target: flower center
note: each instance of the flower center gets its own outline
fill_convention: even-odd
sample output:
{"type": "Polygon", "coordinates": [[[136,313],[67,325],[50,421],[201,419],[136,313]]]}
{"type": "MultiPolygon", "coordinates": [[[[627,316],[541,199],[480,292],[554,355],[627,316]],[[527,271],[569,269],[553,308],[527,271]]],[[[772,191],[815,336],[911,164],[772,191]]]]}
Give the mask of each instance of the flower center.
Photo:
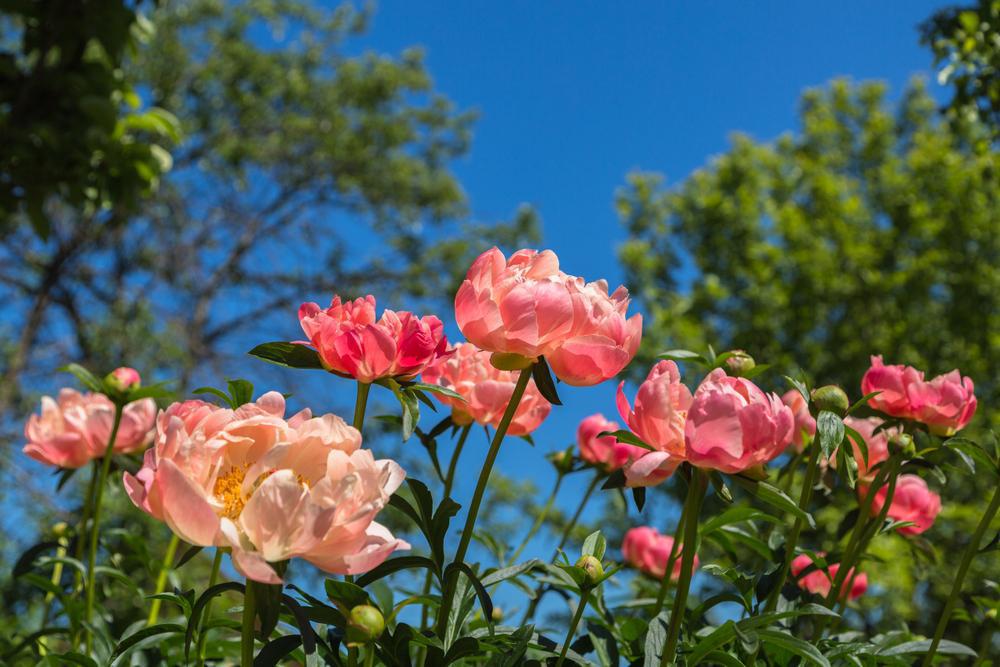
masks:
{"type": "Polygon", "coordinates": [[[243,495],[242,488],[247,469],[246,467],[234,467],[224,475],[218,477],[214,486],[214,493],[216,497],[223,505],[222,516],[231,519],[236,519],[242,511],[249,497],[243,495]]]}

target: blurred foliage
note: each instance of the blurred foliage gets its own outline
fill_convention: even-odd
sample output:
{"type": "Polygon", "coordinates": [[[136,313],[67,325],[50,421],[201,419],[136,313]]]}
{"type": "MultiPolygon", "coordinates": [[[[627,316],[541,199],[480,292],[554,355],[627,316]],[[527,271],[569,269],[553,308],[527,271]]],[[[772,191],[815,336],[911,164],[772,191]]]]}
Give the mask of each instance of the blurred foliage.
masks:
{"type": "MultiPolygon", "coordinates": [[[[658,174],[634,173],[617,195],[618,209],[630,236],[619,252],[630,286],[645,312],[643,354],[648,362],[664,348],[742,348],[783,374],[806,367],[817,383],[838,382],[855,398],[871,354],[884,354],[887,363],[908,363],[935,375],[956,368],[975,379],[980,409],[969,431],[973,438],[1000,424],[1000,385],[995,374],[1000,361],[1000,211],[999,153],[977,139],[985,132],[977,123],[945,123],[923,85],[914,82],[895,110],[888,106],[882,84],[836,81],[828,89],[807,91],[801,103],[801,130],[768,144],[737,134],[730,150],[671,189],[658,174]]],[[[865,603],[868,621],[909,622],[914,631],[929,633],[951,585],[952,567],[940,567],[961,549],[981,513],[986,481],[955,469],[946,486],[938,484],[951,521],[939,521],[932,538],[937,566],[919,568],[919,581],[894,565],[913,561],[909,541],[882,537],[875,551],[886,560],[868,567],[877,596],[865,603]]],[[[996,560],[985,557],[976,561],[970,581],[995,573],[996,560]]],[[[973,626],[957,625],[952,638],[976,645],[973,626]]],[[[784,391],[776,372],[760,380],[784,391]]],[[[812,535],[817,549],[834,535],[812,535]]],[[[649,366],[639,362],[632,367],[637,374],[649,366]]],[[[854,502],[847,494],[834,507],[854,502]]]]}
{"type": "Polygon", "coordinates": [[[993,139],[1000,137],[1000,0],[980,0],[974,5],[948,7],[937,12],[921,26],[922,42],[933,50],[936,65],[940,67],[938,75],[939,83],[952,87],[953,95],[947,107],[948,114],[958,122],[981,123],[983,128],[988,128],[993,139]]]}
{"type": "Polygon", "coordinates": [[[139,11],[142,1],[105,0],[82,2],[68,0],[10,1],[0,3],[0,144],[5,148],[0,156],[0,228],[9,226],[18,212],[25,215],[39,235],[47,236],[51,222],[46,206],[56,201],[90,213],[115,207],[131,208],[142,195],[149,194],[172,163],[167,147],[180,139],[176,117],[161,108],[143,104],[136,82],[128,80],[121,71],[125,58],[153,35],[152,25],[139,11]]]}

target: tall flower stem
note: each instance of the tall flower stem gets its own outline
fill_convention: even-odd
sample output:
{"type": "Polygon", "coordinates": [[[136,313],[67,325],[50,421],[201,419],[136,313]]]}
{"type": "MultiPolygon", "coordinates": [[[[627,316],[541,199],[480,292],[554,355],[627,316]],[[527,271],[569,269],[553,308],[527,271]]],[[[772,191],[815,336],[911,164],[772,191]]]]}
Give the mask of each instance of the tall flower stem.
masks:
{"type": "Polygon", "coordinates": [[[682,542],[682,533],[686,525],[687,511],[688,507],[686,502],[682,507],[675,532],[673,542],[659,590],[653,615],[655,617],[661,612],[665,602],[666,596],[671,584],[674,564],[682,542]]]}
{"type": "Polygon", "coordinates": [[[241,665],[244,667],[251,667],[254,659],[254,629],[256,612],[255,587],[254,582],[247,579],[245,588],[241,630],[241,665]]]}
{"type": "MultiPolygon", "coordinates": [[[[113,425],[94,492],[91,528],[89,544],[84,621],[89,624],[93,614],[96,586],[96,564],[101,504],[104,490],[109,472],[112,459],[114,446],[122,419],[123,405],[116,405],[113,425]]],[[[92,633],[88,630],[86,636],[86,654],[90,653],[92,642],[92,633]]]]}
{"type": "MultiPolygon", "coordinates": [[[[482,468],[470,506],[454,561],[463,563],[471,542],[480,506],[495,462],[506,433],[533,373],[530,366],[521,371],[509,402],[495,433],[482,468]]],[[[438,619],[438,636],[444,636],[457,586],[458,570],[445,582],[438,619]]]]}
{"type": "MultiPolygon", "coordinates": [[[[164,591],[168,577],[179,542],[179,538],[175,533],[168,544],[157,579],[154,595],[158,595],[164,591]]],[[[151,626],[157,623],[162,601],[158,598],[154,598],[152,602],[149,614],[147,620],[147,626],[151,626]]]]}
{"type": "MultiPolygon", "coordinates": [[[[784,563],[778,578],[768,597],[765,609],[765,613],[773,612],[776,607],[780,593],[788,577],[792,561],[795,557],[795,549],[805,523],[804,515],[798,515],[794,523],[792,530],[786,542],[784,563]]],[[[808,512],[818,467],[820,448],[818,442],[810,444],[810,453],[806,473],[800,495],[799,506],[804,512],[808,512]]]]}
{"type": "Polygon", "coordinates": [[[589,597],[589,590],[584,590],[581,595],[581,598],[571,622],[558,659],[556,663],[555,667],[561,667],[567,655],[570,644],[584,613],[589,597]]]}
{"type": "Polygon", "coordinates": [[[708,482],[707,473],[695,467],[692,477],[687,498],[685,502],[687,515],[684,532],[684,544],[682,552],[682,565],[671,615],[667,638],[660,663],[661,667],[666,667],[674,663],[681,623],[685,615],[689,589],[693,571],[693,563],[697,548],[697,535],[700,512],[708,482]]]}
{"type": "MultiPolygon", "coordinates": [[[[87,541],[85,537],[93,506],[93,497],[100,469],[100,464],[96,459],[93,463],[91,474],[88,482],[81,515],[81,520],[77,531],[75,547],[75,559],[82,560],[84,555],[84,551],[87,541]]],[[[79,570],[77,573],[74,589],[79,588],[81,583],[79,570]]]]}
{"type": "Polygon", "coordinates": [[[356,401],[353,419],[353,427],[360,432],[363,425],[368,397],[371,387],[371,383],[364,383],[359,381],[357,384],[357,390],[356,401]]]}
{"type": "MultiPolygon", "coordinates": [[[[203,667],[205,661],[208,633],[207,625],[211,618],[212,598],[206,604],[204,609],[201,615],[197,646],[197,667],[203,667]]],[[[216,585],[221,565],[222,557],[224,552],[220,547],[216,549],[208,586],[210,588],[216,585]]]]}
{"type": "MultiPolygon", "coordinates": [[[[584,509],[598,484],[604,477],[603,473],[598,471],[586,490],[578,506],[576,511],[570,521],[564,528],[559,542],[554,552],[553,559],[562,550],[582,515],[584,509]]],[[[526,624],[528,619],[532,618],[540,602],[541,596],[544,590],[544,586],[540,585],[536,588],[534,596],[526,610],[521,622],[522,626],[526,624]]]]}
{"type": "Polygon", "coordinates": [[[528,544],[542,526],[553,506],[564,477],[563,473],[559,472],[551,493],[546,503],[539,513],[534,523],[508,561],[514,565],[528,544]]]}
{"type": "Polygon", "coordinates": [[[922,663],[924,667],[930,666],[947,626],[961,591],[967,573],[973,559],[978,551],[983,536],[1000,508],[1000,486],[994,492],[992,499],[975,530],[965,550],[954,580],[952,588],[936,627],[933,639],[922,663]]]}

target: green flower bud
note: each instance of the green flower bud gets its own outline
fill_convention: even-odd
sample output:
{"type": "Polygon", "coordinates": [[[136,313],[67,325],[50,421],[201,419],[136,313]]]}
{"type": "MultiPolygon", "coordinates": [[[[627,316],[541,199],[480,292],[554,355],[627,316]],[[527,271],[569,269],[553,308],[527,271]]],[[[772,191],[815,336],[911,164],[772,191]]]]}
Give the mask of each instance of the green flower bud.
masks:
{"type": "Polygon", "coordinates": [[[381,635],[385,628],[385,621],[380,611],[372,605],[360,605],[353,608],[350,612],[347,631],[347,646],[358,646],[370,643],[381,635]]]}
{"type": "Polygon", "coordinates": [[[841,417],[845,415],[850,405],[849,400],[845,392],[839,386],[833,385],[826,385],[812,390],[812,401],[820,411],[825,410],[833,413],[841,417]]]}
{"type": "Polygon", "coordinates": [[[604,575],[604,569],[599,559],[591,555],[587,555],[581,557],[574,565],[586,571],[586,578],[584,584],[586,586],[592,587],[597,585],[604,575]]]}
{"type": "Polygon", "coordinates": [[[756,367],[754,358],[742,350],[732,350],[732,356],[726,359],[725,365],[729,374],[735,377],[739,377],[744,375],[756,367]]]}
{"type": "Polygon", "coordinates": [[[888,444],[890,452],[901,455],[905,458],[913,458],[916,454],[916,448],[914,440],[909,434],[903,433],[898,433],[889,438],[888,444]]]}
{"type": "Polygon", "coordinates": [[[499,607],[494,607],[491,614],[491,618],[494,623],[503,621],[504,615],[502,609],[499,607]]]}
{"type": "Polygon", "coordinates": [[[133,389],[138,389],[141,384],[141,379],[139,374],[135,369],[127,367],[121,367],[116,369],[107,375],[104,380],[106,385],[119,392],[124,392],[133,389]]]}
{"type": "Polygon", "coordinates": [[[568,473],[571,469],[573,464],[573,446],[569,448],[551,453],[548,458],[559,473],[564,474],[568,473]]]}

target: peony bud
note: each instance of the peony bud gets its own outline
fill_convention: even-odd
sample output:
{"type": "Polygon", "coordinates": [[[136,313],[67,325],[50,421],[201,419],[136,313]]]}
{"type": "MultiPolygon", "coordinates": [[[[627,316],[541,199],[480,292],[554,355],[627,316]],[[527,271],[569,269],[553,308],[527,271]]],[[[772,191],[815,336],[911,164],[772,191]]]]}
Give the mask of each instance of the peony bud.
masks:
{"type": "Polygon", "coordinates": [[[120,392],[124,392],[133,389],[138,389],[141,384],[141,378],[139,373],[135,369],[128,367],[120,367],[109,373],[105,378],[105,382],[112,388],[120,392]]]}
{"type": "Polygon", "coordinates": [[[67,534],[68,526],[66,522],[59,522],[53,525],[52,530],[53,535],[58,538],[65,536],[67,534]]]}
{"type": "Polygon", "coordinates": [[[502,621],[504,617],[503,610],[499,607],[494,607],[492,610],[491,617],[492,621],[496,623],[502,621]]]}
{"type": "Polygon", "coordinates": [[[382,613],[372,605],[358,605],[351,610],[348,622],[347,641],[348,646],[357,646],[370,643],[381,635],[385,628],[385,622],[382,613]]]}
{"type": "Polygon", "coordinates": [[[743,376],[750,371],[756,366],[755,361],[752,356],[741,350],[731,350],[732,356],[726,359],[725,364],[730,375],[737,377],[743,376]]]}
{"type": "Polygon", "coordinates": [[[908,459],[914,457],[916,453],[916,448],[914,440],[909,434],[903,433],[898,433],[889,438],[888,444],[890,452],[899,454],[908,459]]]}
{"type": "Polygon", "coordinates": [[[574,461],[572,445],[569,448],[551,453],[548,458],[559,474],[563,475],[571,472],[574,461]]]}
{"type": "Polygon", "coordinates": [[[849,400],[846,394],[839,386],[833,385],[826,385],[812,390],[812,399],[818,410],[825,410],[833,413],[839,416],[844,416],[850,406],[849,400]]]}
{"type": "Polygon", "coordinates": [[[600,560],[590,554],[582,557],[576,562],[575,566],[583,569],[586,573],[586,578],[584,584],[585,587],[592,587],[598,585],[604,574],[604,570],[600,560]]]}

